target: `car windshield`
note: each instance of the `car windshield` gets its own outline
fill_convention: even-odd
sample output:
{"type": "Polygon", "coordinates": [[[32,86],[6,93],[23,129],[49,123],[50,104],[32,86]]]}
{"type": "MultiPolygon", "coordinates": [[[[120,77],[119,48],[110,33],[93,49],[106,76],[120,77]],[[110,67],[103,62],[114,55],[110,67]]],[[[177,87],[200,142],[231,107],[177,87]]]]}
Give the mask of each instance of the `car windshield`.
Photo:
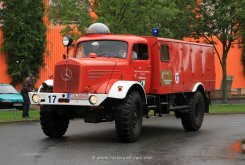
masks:
{"type": "Polygon", "coordinates": [[[13,86],[9,85],[0,85],[0,94],[8,94],[19,93],[17,91],[13,86]]]}
{"type": "Polygon", "coordinates": [[[127,57],[128,45],[126,42],[122,41],[118,41],[112,40],[114,41],[108,40],[95,40],[93,41],[87,41],[79,43],[76,50],[76,58],[86,58],[90,56],[90,54],[96,55],[98,57],[119,58],[123,58],[123,59],[127,57]]]}

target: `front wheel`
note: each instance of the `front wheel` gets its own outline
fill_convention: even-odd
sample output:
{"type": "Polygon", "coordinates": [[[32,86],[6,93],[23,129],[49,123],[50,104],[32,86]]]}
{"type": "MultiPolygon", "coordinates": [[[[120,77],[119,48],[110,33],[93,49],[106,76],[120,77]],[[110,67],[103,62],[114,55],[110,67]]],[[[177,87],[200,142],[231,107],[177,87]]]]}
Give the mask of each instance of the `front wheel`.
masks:
{"type": "Polygon", "coordinates": [[[203,95],[201,92],[197,91],[192,97],[189,102],[189,111],[186,113],[181,115],[181,121],[183,126],[185,130],[190,131],[195,131],[199,130],[202,124],[204,115],[204,108],[205,108],[204,104],[204,100],[203,95]]]}
{"type": "Polygon", "coordinates": [[[55,138],[62,137],[65,133],[67,130],[69,123],[69,119],[62,115],[59,115],[53,108],[52,110],[52,106],[44,105],[42,105],[40,109],[40,121],[42,129],[45,135],[50,136],[48,137],[55,138]]]}
{"type": "Polygon", "coordinates": [[[116,109],[115,123],[116,129],[117,134],[120,139],[125,142],[131,142],[135,141],[139,137],[141,130],[142,126],[143,114],[143,110],[142,101],[141,97],[138,92],[134,91],[133,91],[128,94],[126,98],[120,102],[116,109]]]}

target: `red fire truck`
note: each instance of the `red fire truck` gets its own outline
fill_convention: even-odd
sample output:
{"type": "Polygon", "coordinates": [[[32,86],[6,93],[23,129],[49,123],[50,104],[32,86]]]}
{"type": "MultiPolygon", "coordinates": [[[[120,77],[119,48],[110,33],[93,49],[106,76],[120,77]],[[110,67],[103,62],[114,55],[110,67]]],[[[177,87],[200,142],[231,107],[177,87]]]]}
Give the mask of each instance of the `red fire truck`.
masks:
{"type": "MultiPolygon", "coordinates": [[[[176,117],[181,119],[182,124],[185,130],[190,131],[197,131],[201,127],[205,111],[209,113],[210,92],[214,89],[215,83],[214,53],[212,46],[208,45],[163,38],[152,36],[118,35],[112,35],[106,25],[99,23],[94,23],[87,30],[87,34],[79,39],[73,44],[74,48],[74,52],[72,58],[65,55],[63,60],[55,64],[54,79],[45,81],[38,92],[30,92],[29,96],[32,104],[36,104],[40,105],[40,119],[43,132],[50,137],[60,137],[64,135],[68,127],[70,119],[79,118],[83,118],[85,122],[92,123],[106,122],[115,120],[115,126],[118,137],[123,141],[130,142],[134,141],[139,137],[142,126],[143,117],[149,118],[149,112],[159,117],[173,111],[176,117]]],[[[70,47],[73,42],[69,36],[65,36],[62,43],[67,47],[68,53],[70,47]]]]}

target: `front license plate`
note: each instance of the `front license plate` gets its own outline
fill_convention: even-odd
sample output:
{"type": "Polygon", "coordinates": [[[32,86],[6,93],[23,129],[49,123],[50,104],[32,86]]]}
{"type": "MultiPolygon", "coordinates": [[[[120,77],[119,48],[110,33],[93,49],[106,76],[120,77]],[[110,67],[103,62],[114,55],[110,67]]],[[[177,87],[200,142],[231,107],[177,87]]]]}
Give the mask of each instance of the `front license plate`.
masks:
{"type": "Polygon", "coordinates": [[[13,106],[23,106],[23,104],[21,103],[14,103],[13,106]]]}
{"type": "Polygon", "coordinates": [[[89,98],[89,95],[87,94],[81,93],[79,94],[69,94],[68,97],[69,99],[74,100],[85,100],[89,98]]]}

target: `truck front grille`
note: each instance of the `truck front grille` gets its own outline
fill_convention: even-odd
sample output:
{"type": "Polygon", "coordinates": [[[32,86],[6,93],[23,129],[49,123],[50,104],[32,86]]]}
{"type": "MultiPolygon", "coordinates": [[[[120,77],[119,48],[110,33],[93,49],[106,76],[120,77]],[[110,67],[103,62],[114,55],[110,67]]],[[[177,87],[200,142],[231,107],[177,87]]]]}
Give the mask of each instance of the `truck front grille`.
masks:
{"type": "Polygon", "coordinates": [[[54,86],[54,92],[65,93],[75,93],[79,91],[79,81],[81,81],[80,78],[80,69],[79,65],[57,65],[55,69],[54,86]]]}
{"type": "Polygon", "coordinates": [[[109,76],[113,71],[114,70],[90,70],[89,73],[89,80],[96,80],[100,78],[105,76],[109,76]]]}

